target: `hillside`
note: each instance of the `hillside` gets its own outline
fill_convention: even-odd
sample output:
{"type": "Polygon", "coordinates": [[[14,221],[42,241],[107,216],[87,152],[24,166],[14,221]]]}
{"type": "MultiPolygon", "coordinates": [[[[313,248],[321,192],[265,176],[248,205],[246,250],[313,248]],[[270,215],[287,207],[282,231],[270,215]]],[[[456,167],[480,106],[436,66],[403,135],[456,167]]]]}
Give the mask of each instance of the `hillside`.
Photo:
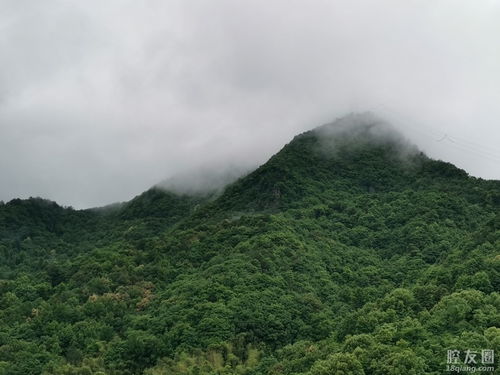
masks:
{"type": "Polygon", "coordinates": [[[447,366],[447,350],[500,350],[500,182],[477,179],[449,163],[429,159],[389,126],[364,116],[352,116],[298,135],[265,164],[225,188],[224,192],[208,195],[182,195],[153,188],[126,203],[102,209],[76,211],[42,199],[14,200],[0,206],[0,374],[248,374],[324,375],[337,374],[443,374],[447,366]]]}

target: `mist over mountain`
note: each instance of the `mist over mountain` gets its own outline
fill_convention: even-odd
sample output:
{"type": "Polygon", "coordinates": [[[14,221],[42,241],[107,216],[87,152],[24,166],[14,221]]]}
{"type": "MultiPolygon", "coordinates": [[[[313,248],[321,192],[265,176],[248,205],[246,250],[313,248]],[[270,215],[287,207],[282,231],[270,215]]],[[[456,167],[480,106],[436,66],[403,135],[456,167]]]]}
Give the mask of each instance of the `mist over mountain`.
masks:
{"type": "Polygon", "coordinates": [[[190,169],[162,181],[156,185],[157,188],[176,193],[180,195],[207,195],[219,193],[229,184],[246,174],[255,168],[222,164],[218,166],[202,167],[195,169],[190,169]]]}
{"type": "Polygon", "coordinates": [[[500,326],[500,181],[475,178],[450,163],[429,158],[389,124],[368,113],[350,115],[296,136],[269,160],[251,172],[222,169],[216,175],[188,174],[156,185],[127,202],[101,209],[73,210],[39,198],[15,199],[0,206],[0,373],[8,375],[47,374],[174,374],[304,375],[357,374],[441,374],[446,370],[448,350],[499,350],[500,326]]]}
{"type": "Polygon", "coordinates": [[[370,110],[387,117],[430,157],[450,162],[476,177],[500,180],[500,129],[497,122],[500,117],[500,49],[497,44],[500,33],[500,1],[443,0],[437,1],[365,0],[274,0],[232,1],[132,0],[54,0],[49,3],[31,0],[1,0],[0,5],[0,163],[0,200],[41,196],[75,208],[89,208],[129,199],[165,178],[169,178],[201,166],[215,174],[227,165],[250,167],[263,164],[282,145],[297,134],[350,112],[370,110]]]}
{"type": "Polygon", "coordinates": [[[353,150],[369,146],[384,146],[391,149],[394,153],[394,157],[409,157],[420,152],[415,144],[411,143],[400,131],[387,121],[370,112],[363,113],[353,113],[314,129],[314,132],[318,135],[322,150],[326,157],[332,157],[340,152],[337,148],[341,149],[345,152],[352,152],[353,150]]]}

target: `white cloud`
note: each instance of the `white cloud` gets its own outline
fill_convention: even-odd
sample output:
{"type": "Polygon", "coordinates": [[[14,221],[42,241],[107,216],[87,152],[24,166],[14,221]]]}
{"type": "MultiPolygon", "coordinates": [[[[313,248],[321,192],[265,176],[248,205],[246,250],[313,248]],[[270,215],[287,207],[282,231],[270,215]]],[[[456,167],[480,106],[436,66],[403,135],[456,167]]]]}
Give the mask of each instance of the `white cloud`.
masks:
{"type": "Polygon", "coordinates": [[[0,199],[39,195],[82,208],[130,198],[151,185],[186,169],[195,170],[205,165],[218,167],[226,160],[245,167],[261,163],[297,133],[351,111],[373,110],[387,117],[432,156],[448,160],[479,176],[499,179],[500,137],[498,122],[500,115],[500,51],[498,47],[500,4],[496,2],[451,1],[343,0],[163,1],[57,1],[13,0],[0,3],[0,175],[0,199]],[[437,143],[445,134],[450,137],[437,143]]]}

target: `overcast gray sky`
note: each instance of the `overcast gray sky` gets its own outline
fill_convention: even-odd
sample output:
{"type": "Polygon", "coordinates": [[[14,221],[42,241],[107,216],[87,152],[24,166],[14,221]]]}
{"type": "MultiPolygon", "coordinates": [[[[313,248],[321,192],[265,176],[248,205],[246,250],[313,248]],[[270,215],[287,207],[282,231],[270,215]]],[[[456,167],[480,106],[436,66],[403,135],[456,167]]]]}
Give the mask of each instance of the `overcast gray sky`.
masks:
{"type": "Polygon", "coordinates": [[[0,201],[19,197],[40,196],[80,208],[127,200],[161,180],[187,170],[223,168],[227,166],[250,167],[263,162],[296,134],[353,111],[371,110],[387,118],[431,156],[453,162],[475,176],[500,179],[500,1],[421,0],[251,0],[245,1],[223,0],[84,0],[0,0],[0,201]]]}

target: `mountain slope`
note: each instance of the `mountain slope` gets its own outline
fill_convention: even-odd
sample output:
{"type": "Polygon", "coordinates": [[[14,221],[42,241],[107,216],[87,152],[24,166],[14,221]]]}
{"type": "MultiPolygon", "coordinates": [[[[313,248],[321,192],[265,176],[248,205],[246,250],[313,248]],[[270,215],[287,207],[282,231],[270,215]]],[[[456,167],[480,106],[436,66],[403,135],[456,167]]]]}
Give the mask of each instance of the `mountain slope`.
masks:
{"type": "MultiPolygon", "coordinates": [[[[71,211],[77,225],[68,230],[70,221],[59,214],[40,221],[32,211],[13,211],[3,220],[10,234],[25,231],[15,215],[28,216],[27,226],[43,228],[29,240],[40,255],[45,250],[50,257],[27,255],[22,260],[9,264],[0,285],[0,373],[11,374],[312,374],[439,374],[445,372],[447,350],[499,349],[500,232],[499,211],[500,182],[472,178],[453,165],[427,158],[388,127],[369,117],[355,115],[300,135],[258,169],[227,187],[220,196],[207,199],[174,195],[154,189],[109,212],[71,211]],[[51,251],[61,238],[70,238],[73,232],[86,241],[64,240],[65,251],[51,251]],[[66,223],[61,233],[49,234],[62,222],[66,223]]],[[[17,252],[8,242],[2,242],[4,251],[17,252]]]]}
{"type": "Polygon", "coordinates": [[[248,176],[228,188],[221,202],[224,209],[260,210],[267,209],[286,208],[292,206],[305,197],[319,196],[327,190],[369,192],[367,193],[407,190],[441,189],[451,189],[454,183],[463,183],[472,188],[477,181],[468,177],[465,172],[448,163],[429,159],[384,123],[372,123],[375,119],[355,116],[346,118],[299,135],[266,163],[248,176]]]}

